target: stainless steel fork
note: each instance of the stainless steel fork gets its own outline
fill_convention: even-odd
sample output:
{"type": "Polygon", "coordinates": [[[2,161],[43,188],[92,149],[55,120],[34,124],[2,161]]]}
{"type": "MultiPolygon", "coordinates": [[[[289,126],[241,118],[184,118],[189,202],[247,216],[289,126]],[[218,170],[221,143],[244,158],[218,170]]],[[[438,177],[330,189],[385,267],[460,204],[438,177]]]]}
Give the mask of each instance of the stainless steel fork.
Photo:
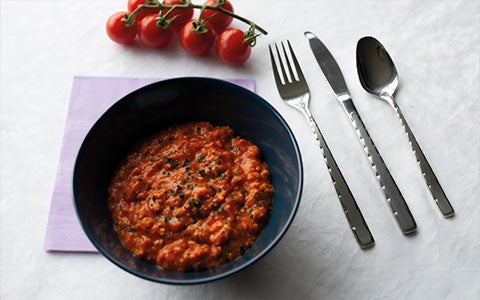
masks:
{"type": "Polygon", "coordinates": [[[275,43],[275,52],[271,44],[269,47],[271,60],[275,82],[281,98],[289,105],[301,111],[307,120],[313,132],[320,147],[338,197],[343,209],[351,229],[357,241],[362,249],[374,246],[374,239],[354,198],[330,150],[326,143],[320,130],[309,109],[310,94],[308,85],[289,41],[287,41],[290,57],[287,53],[285,46],[285,41],[281,43],[283,57],[281,56],[278,45],[275,43]],[[295,78],[295,71],[298,79],[295,78]]]}

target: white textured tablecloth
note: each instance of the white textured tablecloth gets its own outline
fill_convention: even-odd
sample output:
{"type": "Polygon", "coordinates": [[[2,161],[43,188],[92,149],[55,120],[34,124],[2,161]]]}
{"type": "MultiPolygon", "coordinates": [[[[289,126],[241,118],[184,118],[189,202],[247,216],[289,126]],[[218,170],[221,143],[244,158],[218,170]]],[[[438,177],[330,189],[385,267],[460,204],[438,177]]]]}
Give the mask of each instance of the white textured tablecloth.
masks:
{"type": "Polygon", "coordinates": [[[126,8],[126,1],[18,1],[0,0],[0,101],[1,242],[0,299],[7,299],[463,299],[480,299],[480,111],[480,0],[373,1],[271,1],[233,0],[236,12],[253,20],[270,33],[260,38],[247,64],[240,68],[225,66],[212,56],[208,58],[197,58],[187,55],[176,45],[165,52],[118,46],[109,41],[103,28],[109,15],[126,8]],[[60,152],[72,80],[76,76],[154,77],[211,76],[222,78],[251,78],[255,80],[256,92],[277,108],[291,126],[300,145],[305,167],[304,193],[296,218],[286,235],[269,254],[253,266],[226,279],[202,285],[176,286],[153,283],[126,273],[98,254],[74,253],[46,253],[43,248],[49,209],[60,152]],[[268,54],[268,44],[287,38],[291,41],[311,88],[312,98],[311,108],[376,240],[375,248],[366,251],[359,249],[348,227],[318,147],[302,115],[282,102],[274,85],[268,54]],[[303,35],[306,30],[312,31],[325,43],[340,65],[354,101],[370,133],[405,197],[418,224],[418,234],[406,237],[401,234],[390,212],[354,132],[319,68],[303,35]],[[400,73],[400,88],[396,98],[410,126],[456,211],[455,218],[443,219],[431,198],[402,129],[391,108],[367,94],[361,87],[356,74],[355,49],[357,41],[368,34],[381,41],[390,53],[400,73]]]}

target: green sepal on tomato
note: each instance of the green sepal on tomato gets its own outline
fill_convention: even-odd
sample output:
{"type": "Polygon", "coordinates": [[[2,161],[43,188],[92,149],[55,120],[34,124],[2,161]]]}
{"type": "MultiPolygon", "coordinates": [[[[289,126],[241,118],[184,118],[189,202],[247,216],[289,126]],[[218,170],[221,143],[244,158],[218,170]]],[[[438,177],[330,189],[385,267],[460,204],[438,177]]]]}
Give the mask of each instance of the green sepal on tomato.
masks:
{"type": "Polygon", "coordinates": [[[137,25],[136,23],[129,25],[123,22],[128,16],[128,12],[117,12],[108,18],[106,25],[106,29],[107,33],[111,40],[117,43],[127,45],[133,44],[137,33],[137,25]]]}
{"type": "Polygon", "coordinates": [[[251,47],[245,40],[245,34],[242,30],[235,28],[228,28],[219,34],[216,41],[215,46],[217,56],[224,62],[233,65],[240,65],[244,63],[250,56],[251,52],[251,47]]]}
{"type": "MultiPolygon", "coordinates": [[[[172,23],[171,21],[171,26],[173,26],[175,30],[180,31],[185,24],[192,19],[192,18],[194,14],[194,9],[192,8],[177,8],[170,11],[170,9],[164,9],[163,11],[164,15],[168,13],[168,18],[173,18],[172,23]]],[[[170,5],[181,5],[185,4],[185,1],[179,0],[163,0],[161,4],[170,5]]]]}
{"type": "MultiPolygon", "coordinates": [[[[217,33],[221,32],[229,26],[233,22],[233,17],[223,13],[210,9],[205,9],[202,14],[201,18],[208,21],[212,26],[217,33]]],[[[225,10],[233,13],[234,11],[233,6],[230,1],[226,0],[224,4],[220,5],[221,8],[225,10]]],[[[208,0],[203,4],[210,6],[215,6],[218,0],[208,0]]]]}
{"type": "Polygon", "coordinates": [[[157,14],[151,14],[143,17],[138,26],[138,36],[141,43],[148,47],[155,48],[162,48],[168,45],[172,39],[174,33],[173,28],[169,26],[169,22],[163,19],[157,14]]]}
{"type": "Polygon", "coordinates": [[[199,56],[205,56],[209,53],[215,42],[216,36],[215,32],[212,26],[207,22],[197,20],[193,20],[186,23],[182,28],[179,33],[179,41],[183,49],[187,52],[194,55],[199,56]]]}
{"type": "MultiPolygon", "coordinates": [[[[146,16],[152,14],[157,14],[161,11],[160,10],[159,8],[143,8],[139,10],[138,11],[135,17],[135,22],[138,23],[146,16]]],[[[146,0],[128,0],[127,4],[127,8],[129,12],[133,12],[139,6],[143,4],[145,4],[146,0]]]]}

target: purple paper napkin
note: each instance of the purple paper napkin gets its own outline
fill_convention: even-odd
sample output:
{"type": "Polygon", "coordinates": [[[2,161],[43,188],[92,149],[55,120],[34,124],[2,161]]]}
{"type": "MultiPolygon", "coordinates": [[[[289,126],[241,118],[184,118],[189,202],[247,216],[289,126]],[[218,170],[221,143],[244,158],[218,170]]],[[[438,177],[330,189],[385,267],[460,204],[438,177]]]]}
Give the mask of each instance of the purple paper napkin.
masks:
{"type": "MultiPolygon", "coordinates": [[[[73,80],[71,96],[66,122],[63,142],[50,210],[44,246],[46,251],[87,252],[97,252],[96,248],[92,245],[82,229],[75,212],[72,195],[72,179],[74,162],[78,151],[84,138],[97,119],[115,102],[135,89],[160,80],[156,78],[123,78],[101,77],[82,77],[76,76],[73,80]]],[[[231,79],[230,82],[237,84],[253,91],[254,87],[254,81],[249,79],[231,79]]]]}

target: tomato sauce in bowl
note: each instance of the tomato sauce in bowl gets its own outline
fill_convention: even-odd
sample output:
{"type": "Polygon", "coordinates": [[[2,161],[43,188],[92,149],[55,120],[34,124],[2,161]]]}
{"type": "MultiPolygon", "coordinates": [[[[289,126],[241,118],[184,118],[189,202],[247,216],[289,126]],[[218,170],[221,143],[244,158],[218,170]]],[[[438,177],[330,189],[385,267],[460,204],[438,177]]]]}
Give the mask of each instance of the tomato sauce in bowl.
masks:
{"type": "Polygon", "coordinates": [[[226,126],[214,126],[206,122],[198,122],[173,126],[152,136],[136,145],[119,165],[108,188],[109,195],[108,204],[117,234],[125,247],[137,257],[150,261],[164,269],[184,272],[215,268],[239,257],[255,242],[268,221],[273,199],[273,189],[268,168],[262,159],[260,149],[250,142],[235,135],[233,130],[226,126]]]}

